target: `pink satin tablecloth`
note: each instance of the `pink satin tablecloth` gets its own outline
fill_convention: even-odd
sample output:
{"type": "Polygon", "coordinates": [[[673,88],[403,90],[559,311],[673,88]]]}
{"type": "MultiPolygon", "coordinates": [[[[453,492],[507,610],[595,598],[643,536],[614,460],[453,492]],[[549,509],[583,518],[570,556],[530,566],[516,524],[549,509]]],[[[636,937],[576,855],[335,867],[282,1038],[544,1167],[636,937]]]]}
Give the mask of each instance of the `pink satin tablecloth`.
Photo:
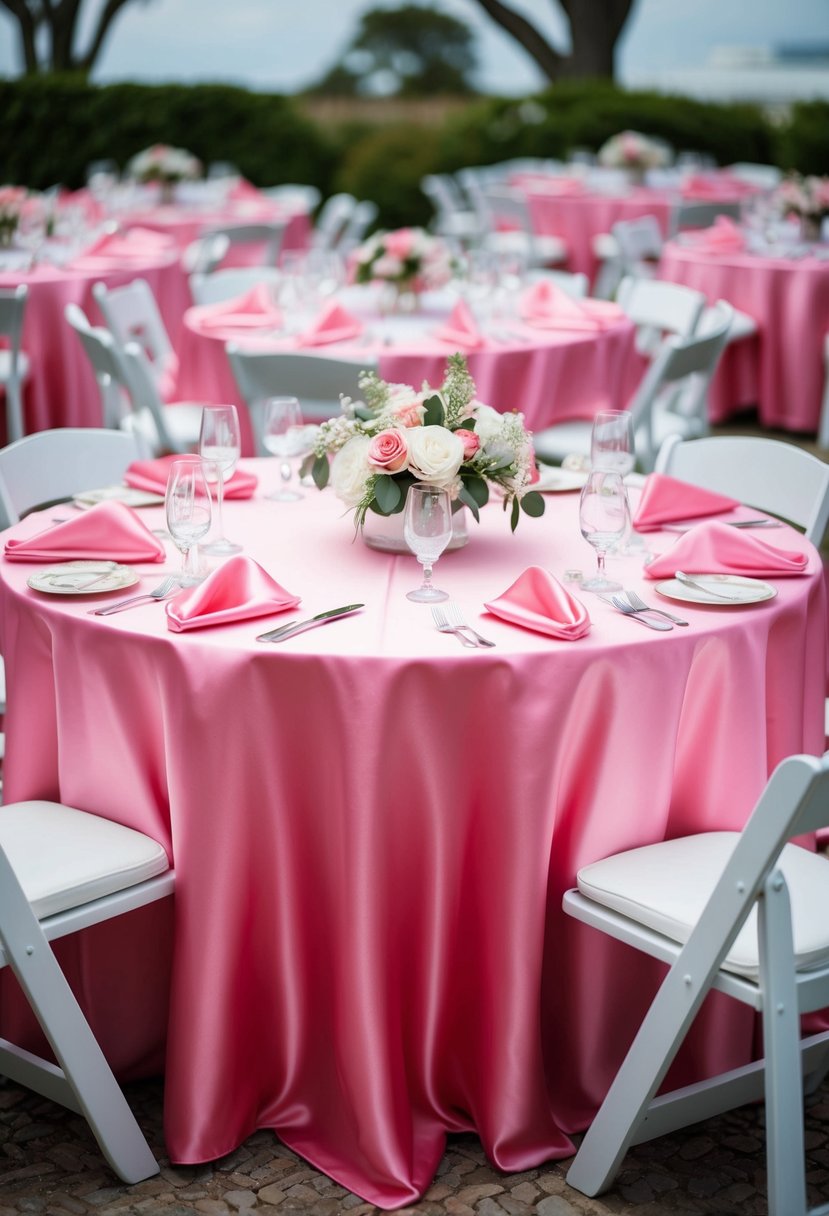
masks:
{"type": "MultiPolygon", "coordinates": [[[[122,266],[74,269],[71,263],[61,268],[42,263],[29,272],[0,270],[0,288],[12,288],[24,282],[29,289],[24,322],[22,345],[30,360],[30,373],[24,389],[24,417],[26,433],[64,426],[102,426],[100,395],[90,363],[77,336],[63,316],[65,307],[70,301],[80,306],[94,325],[103,325],[103,319],[92,294],[93,283],[100,281],[111,287],[121,286],[140,276],[147,280],[157,300],[164,320],[173,338],[177,335],[183,313],[190,300],[188,283],[179,263],[179,252],[173,248],[169,253],[144,259],[133,257],[122,266]]],[[[5,432],[5,417],[1,428],[5,432]]]]}
{"type": "Polygon", "coordinates": [[[709,392],[709,416],[713,422],[722,422],[739,410],[756,404],[762,425],[797,432],[817,432],[825,377],[824,342],[829,325],[829,259],[806,256],[796,259],[743,252],[705,252],[673,240],[664,247],[659,270],[660,277],[703,291],[711,302],[721,297],[756,319],[759,327],[758,343],[738,342],[727,347],[709,392]]]}
{"type": "MultiPolygon", "coordinates": [[[[192,1163],[221,1157],[262,1126],[345,1186],[383,1207],[407,1206],[428,1190],[448,1133],[473,1130],[498,1168],[517,1172],[572,1153],[570,1136],[590,1122],[658,981],[660,968],[563,917],[560,898],[581,865],[614,851],[700,829],[741,827],[773,766],[789,752],[823,752],[825,586],[814,549],[807,576],[778,580],[775,600],[738,610],[681,605],[690,627],[655,634],[584,593],[593,628],[579,641],[560,641],[510,625],[482,610],[529,566],[593,568],[593,552],[578,534],[577,494],[548,496],[546,517],[522,520],[515,536],[498,504],[485,508],[466,548],[441,557],[434,575],[496,649],[468,650],[434,628],[428,608],[404,597],[419,578],[415,560],[368,550],[329,489],[296,503],[226,502],[226,531],[301,603],[296,612],[186,633],[170,633],[158,603],[102,619],[87,614],[104,597],[47,597],[26,588],[27,566],[0,561],[0,620],[9,687],[4,799],[57,798],[146,831],[168,848],[179,876],[172,924],[108,925],[108,939],[80,939],[68,964],[96,1027],[121,1071],[131,1075],[157,1065],[173,934],[164,1125],[171,1160],[192,1163]],[[357,601],[364,611],[281,644],[256,643],[257,632],[357,601]],[[129,974],[115,987],[95,972],[107,960],[129,974]]],[[[753,1016],[714,994],[674,1068],[679,1079],[750,1058],[753,1016]]],[[[610,558],[625,584],[656,598],[636,558],[610,558]]],[[[276,483],[276,465],[258,461],[262,490],[276,483]]],[[[802,538],[781,527],[774,544],[802,548],[802,538]]],[[[662,550],[674,537],[654,532],[647,543],[662,550]]],[[[156,585],[160,568],[144,568],[143,586],[156,585]]],[[[36,516],[11,530],[17,536],[40,526],[36,516]]],[[[156,527],[162,512],[152,508],[141,517],[156,527]]]]}
{"type": "MultiPolygon", "coordinates": [[[[500,411],[521,410],[529,430],[539,430],[553,422],[574,418],[592,418],[598,411],[625,407],[645,367],[634,346],[635,331],[631,322],[624,320],[596,332],[534,329],[527,325],[516,326],[497,340],[487,340],[479,348],[463,351],[476,384],[478,398],[500,411]]],[[[359,339],[304,347],[294,339],[257,337],[251,329],[201,329],[202,310],[193,307],[185,315],[179,354],[179,389],[181,398],[243,405],[224,347],[227,341],[264,350],[298,350],[341,358],[379,360],[379,375],[390,382],[420,385],[424,379],[436,387],[443,381],[448,355],[461,348],[432,335],[448,317],[449,308],[425,313],[420,320],[405,323],[416,332],[393,337],[393,345],[383,341],[384,321],[361,313],[365,328],[359,339]]],[[[247,409],[241,408],[244,454],[253,455],[254,445],[247,409]]]]}

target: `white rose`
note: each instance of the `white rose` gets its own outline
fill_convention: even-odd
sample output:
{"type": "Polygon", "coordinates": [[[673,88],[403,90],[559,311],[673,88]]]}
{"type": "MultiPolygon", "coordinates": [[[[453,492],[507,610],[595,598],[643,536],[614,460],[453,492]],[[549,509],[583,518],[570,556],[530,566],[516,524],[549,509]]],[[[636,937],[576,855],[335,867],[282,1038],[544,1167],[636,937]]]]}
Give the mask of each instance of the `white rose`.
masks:
{"type": "Polygon", "coordinates": [[[356,506],[362,500],[367,480],[371,473],[367,458],[370,438],[364,435],[357,435],[348,441],[337,453],[332,461],[331,480],[336,495],[350,507],[356,506]]]}
{"type": "Polygon", "coordinates": [[[382,254],[374,263],[372,269],[372,273],[378,277],[390,279],[396,278],[403,272],[403,264],[399,258],[389,254],[382,254]]]}
{"type": "Polygon", "coordinates": [[[464,459],[464,445],[455,434],[443,427],[434,425],[413,428],[408,432],[409,452],[409,470],[419,479],[443,487],[448,487],[456,476],[464,459]]]}
{"type": "Polygon", "coordinates": [[[478,404],[475,409],[476,419],[474,430],[479,437],[483,446],[500,436],[503,422],[503,416],[491,407],[484,404],[478,404]]]}

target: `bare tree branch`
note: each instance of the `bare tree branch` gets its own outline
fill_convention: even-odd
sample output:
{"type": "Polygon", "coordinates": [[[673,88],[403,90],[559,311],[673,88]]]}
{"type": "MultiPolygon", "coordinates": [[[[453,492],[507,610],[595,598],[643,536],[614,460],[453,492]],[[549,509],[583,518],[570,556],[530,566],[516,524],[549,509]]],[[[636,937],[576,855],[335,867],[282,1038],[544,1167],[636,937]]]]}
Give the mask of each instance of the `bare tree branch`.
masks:
{"type": "Polygon", "coordinates": [[[86,52],[78,62],[78,66],[87,71],[91,69],[101,49],[105,38],[116,15],[131,0],[108,0],[101,12],[90,44],[86,52]]]}
{"type": "Polygon", "coordinates": [[[514,37],[536,62],[545,76],[552,80],[559,75],[564,57],[552,47],[549,43],[527,19],[500,0],[475,0],[492,19],[514,37]]]}
{"type": "Polygon", "coordinates": [[[24,0],[0,0],[0,4],[5,8],[17,19],[19,38],[26,74],[35,74],[38,70],[35,35],[36,29],[36,21],[34,15],[24,0]]]}

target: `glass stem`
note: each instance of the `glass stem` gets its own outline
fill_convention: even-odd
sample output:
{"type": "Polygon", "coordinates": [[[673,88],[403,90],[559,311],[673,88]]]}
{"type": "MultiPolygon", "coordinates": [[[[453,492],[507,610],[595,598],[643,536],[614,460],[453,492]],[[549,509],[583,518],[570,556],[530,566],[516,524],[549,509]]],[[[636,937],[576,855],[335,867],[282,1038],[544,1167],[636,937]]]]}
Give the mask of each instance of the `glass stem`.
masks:
{"type": "Polygon", "coordinates": [[[600,578],[606,577],[605,562],[606,555],[604,550],[597,550],[597,573],[600,578]]]}
{"type": "Polygon", "coordinates": [[[217,540],[224,540],[223,512],[224,477],[221,465],[217,463],[216,500],[216,522],[217,540]]]}
{"type": "Polygon", "coordinates": [[[192,562],[191,555],[193,546],[189,546],[182,551],[182,580],[189,580],[192,575],[192,562]]]}
{"type": "Polygon", "coordinates": [[[432,568],[433,570],[432,564],[423,563],[423,588],[431,588],[432,568]]]}
{"type": "Polygon", "coordinates": [[[290,483],[292,475],[292,468],[289,461],[282,461],[280,468],[280,472],[282,480],[287,486],[290,483]]]}

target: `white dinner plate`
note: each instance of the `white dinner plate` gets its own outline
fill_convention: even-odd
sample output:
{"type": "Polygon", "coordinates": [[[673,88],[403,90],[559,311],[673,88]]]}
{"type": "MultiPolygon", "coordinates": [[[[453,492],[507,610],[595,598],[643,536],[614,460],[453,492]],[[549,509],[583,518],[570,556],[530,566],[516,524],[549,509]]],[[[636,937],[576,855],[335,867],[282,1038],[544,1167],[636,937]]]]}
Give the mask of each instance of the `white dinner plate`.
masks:
{"type": "Polygon", "coordinates": [[[134,508],[163,505],[165,500],[163,495],[146,491],[123,485],[115,485],[78,493],[73,496],[73,501],[81,507],[90,507],[106,501],[118,501],[134,508]]]}
{"type": "Polygon", "coordinates": [[[666,598],[691,603],[713,605],[719,607],[742,606],[773,599],[777,594],[777,589],[764,581],[748,577],[711,573],[693,574],[693,579],[704,587],[710,586],[713,594],[707,594],[705,590],[685,584],[676,579],[663,580],[655,585],[655,590],[666,598]]]}
{"type": "Polygon", "coordinates": [[[539,480],[528,487],[529,490],[545,493],[564,492],[580,490],[586,482],[588,475],[586,470],[574,470],[548,466],[539,466],[539,480]]]}
{"type": "Polygon", "coordinates": [[[33,574],[27,581],[28,586],[35,590],[51,594],[66,595],[96,595],[129,587],[139,582],[139,574],[131,567],[107,561],[85,561],[77,560],[57,564],[33,574]]]}

